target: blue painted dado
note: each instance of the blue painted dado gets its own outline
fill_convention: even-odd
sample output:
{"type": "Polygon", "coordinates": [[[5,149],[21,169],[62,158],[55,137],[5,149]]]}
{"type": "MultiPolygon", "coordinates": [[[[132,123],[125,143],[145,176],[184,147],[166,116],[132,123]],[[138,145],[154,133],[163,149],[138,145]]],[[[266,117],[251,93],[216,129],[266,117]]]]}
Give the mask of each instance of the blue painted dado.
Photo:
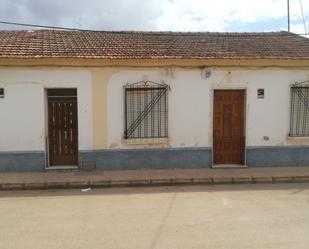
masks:
{"type": "Polygon", "coordinates": [[[132,149],[110,150],[88,151],[82,151],[79,155],[79,161],[81,168],[85,164],[95,164],[97,170],[118,170],[141,169],[178,168],[202,168],[211,167],[212,163],[212,152],[211,148],[203,147],[198,147],[194,148],[163,148],[141,149],[132,149]]]}
{"type": "Polygon", "coordinates": [[[257,166],[261,167],[274,166],[309,166],[309,146],[267,146],[259,147],[246,147],[246,164],[249,166],[257,166]]]}
{"type": "Polygon", "coordinates": [[[29,152],[0,152],[0,172],[32,172],[30,171],[37,172],[44,171],[45,169],[45,152],[43,151],[34,151],[29,152]]]}
{"type": "MultiPolygon", "coordinates": [[[[195,148],[166,148],[134,149],[105,150],[83,151],[79,151],[79,165],[81,169],[114,170],[145,169],[180,168],[209,168],[212,164],[212,148],[208,147],[197,147],[195,148]]],[[[280,146],[258,147],[246,147],[246,164],[250,167],[285,166],[309,166],[309,145],[305,146],[280,146]]],[[[41,172],[45,170],[45,151],[37,151],[35,152],[0,152],[0,172],[41,172]]]]}

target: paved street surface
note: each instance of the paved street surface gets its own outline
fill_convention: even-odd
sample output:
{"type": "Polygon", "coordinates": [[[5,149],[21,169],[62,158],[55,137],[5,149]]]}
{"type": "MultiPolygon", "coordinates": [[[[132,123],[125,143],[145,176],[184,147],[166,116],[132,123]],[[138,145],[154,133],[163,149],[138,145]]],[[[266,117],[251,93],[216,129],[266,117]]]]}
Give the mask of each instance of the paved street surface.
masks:
{"type": "Polygon", "coordinates": [[[21,192],[5,191],[0,192],[0,249],[19,249],[23,248],[32,249],[62,249],[80,248],[87,249],[131,249],[147,249],[162,248],[166,249],[245,248],[273,248],[288,249],[309,248],[309,183],[300,184],[281,184],[192,186],[138,188],[122,188],[100,189],[84,192],[71,190],[19,191],[21,192]]]}

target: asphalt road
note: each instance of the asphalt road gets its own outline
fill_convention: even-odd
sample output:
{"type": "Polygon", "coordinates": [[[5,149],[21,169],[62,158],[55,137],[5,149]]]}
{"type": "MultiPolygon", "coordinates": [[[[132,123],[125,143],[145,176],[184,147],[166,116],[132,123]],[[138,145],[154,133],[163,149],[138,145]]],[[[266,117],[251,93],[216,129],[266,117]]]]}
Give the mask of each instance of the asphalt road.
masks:
{"type": "Polygon", "coordinates": [[[79,190],[32,191],[16,192],[0,192],[0,249],[6,249],[43,249],[65,249],[77,248],[90,249],[134,249],[149,249],[160,248],[169,249],[242,248],[273,248],[288,249],[309,248],[309,184],[273,184],[269,185],[235,185],[213,186],[165,187],[113,189],[99,189],[84,193],[79,190]]]}

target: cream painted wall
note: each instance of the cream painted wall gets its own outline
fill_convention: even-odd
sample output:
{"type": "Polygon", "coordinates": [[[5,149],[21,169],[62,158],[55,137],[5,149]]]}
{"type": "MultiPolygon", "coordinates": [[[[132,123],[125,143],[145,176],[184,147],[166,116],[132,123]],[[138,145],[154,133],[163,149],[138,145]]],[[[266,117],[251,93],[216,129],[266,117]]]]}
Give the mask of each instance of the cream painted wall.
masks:
{"type": "Polygon", "coordinates": [[[30,69],[22,68],[18,69],[0,68],[0,87],[5,88],[5,98],[0,99],[0,151],[40,151],[45,150],[45,137],[47,133],[45,117],[45,88],[65,88],[77,88],[78,94],[78,115],[79,137],[79,149],[84,150],[93,149],[93,130],[92,95],[92,76],[89,70],[73,69],[30,69]]]}
{"type": "Polygon", "coordinates": [[[107,123],[108,137],[107,148],[160,147],[193,147],[198,146],[205,147],[212,146],[212,106],[214,89],[246,89],[246,146],[267,146],[297,144],[309,144],[309,139],[302,139],[288,138],[289,128],[290,86],[293,82],[307,80],[309,76],[309,69],[253,68],[211,68],[211,78],[205,79],[202,69],[187,69],[175,68],[171,70],[155,69],[132,70],[123,69],[111,76],[107,88],[107,123]],[[169,143],[140,145],[128,145],[123,138],[124,121],[123,100],[123,85],[127,83],[133,83],[144,79],[148,79],[156,82],[164,81],[172,87],[169,93],[169,143]],[[257,99],[257,88],[265,88],[265,99],[257,99]],[[264,140],[265,135],[270,140],[264,140]]]}
{"type": "Polygon", "coordinates": [[[5,87],[6,97],[0,100],[0,121],[1,125],[0,134],[0,151],[14,151],[45,150],[45,140],[46,128],[44,104],[44,88],[65,87],[77,87],[78,93],[79,149],[85,150],[115,148],[172,147],[207,147],[212,146],[212,105],[214,89],[246,89],[247,94],[246,115],[246,146],[265,146],[295,144],[309,144],[309,139],[302,139],[288,138],[289,127],[290,83],[309,79],[309,69],[259,68],[229,68],[225,67],[211,68],[212,73],[210,78],[203,77],[203,70],[195,68],[117,68],[113,67],[97,68],[18,68],[11,69],[2,67],[0,71],[0,87],[5,87]],[[159,144],[131,145],[126,143],[123,139],[124,116],[123,107],[123,85],[146,79],[159,82],[164,81],[172,87],[169,93],[169,141],[159,144]],[[265,88],[265,99],[256,99],[257,88],[265,88]],[[264,136],[269,136],[269,141],[264,140],[264,136]]]}

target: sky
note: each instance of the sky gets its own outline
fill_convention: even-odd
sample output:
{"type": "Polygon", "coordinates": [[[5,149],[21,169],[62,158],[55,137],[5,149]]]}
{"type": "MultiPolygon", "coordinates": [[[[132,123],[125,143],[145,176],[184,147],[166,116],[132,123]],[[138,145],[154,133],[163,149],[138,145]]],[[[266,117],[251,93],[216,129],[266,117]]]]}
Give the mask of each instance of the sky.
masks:
{"type": "MultiPolygon", "coordinates": [[[[249,32],[272,31],[287,30],[287,0],[0,0],[0,21],[7,21],[28,23],[76,28],[102,30],[173,31],[205,31],[228,32],[249,32]]],[[[300,1],[303,1],[303,9],[307,26],[309,31],[309,0],[290,0],[291,26],[291,31],[297,33],[305,33],[301,12],[300,1]]],[[[25,29],[25,27],[9,26],[0,24],[0,29],[25,29]]]]}

